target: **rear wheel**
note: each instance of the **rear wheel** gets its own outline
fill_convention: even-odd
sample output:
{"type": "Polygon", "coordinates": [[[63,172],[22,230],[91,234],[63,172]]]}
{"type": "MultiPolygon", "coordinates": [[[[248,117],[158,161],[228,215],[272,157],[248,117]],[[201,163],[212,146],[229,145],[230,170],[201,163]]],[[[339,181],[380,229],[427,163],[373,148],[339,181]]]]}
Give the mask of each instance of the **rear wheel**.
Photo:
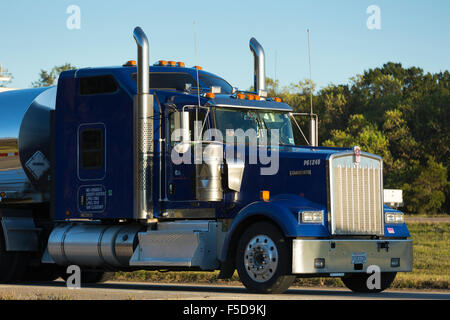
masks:
{"type": "Polygon", "coordinates": [[[352,274],[342,278],[341,279],[348,289],[352,290],[353,292],[362,293],[378,293],[383,291],[389,288],[394,280],[396,276],[396,272],[384,272],[380,274],[380,281],[379,286],[380,287],[376,288],[376,283],[371,285],[375,285],[375,288],[371,289],[369,288],[368,281],[371,274],[362,273],[352,274]]]}
{"type": "MultiPolygon", "coordinates": [[[[103,283],[112,279],[114,275],[114,272],[93,271],[89,270],[85,270],[81,269],[81,279],[80,279],[82,284],[88,284],[103,283]]],[[[70,275],[64,272],[60,275],[62,279],[66,282],[70,275]]]]}
{"type": "Polygon", "coordinates": [[[259,293],[282,293],[286,291],[294,281],[296,277],[291,274],[291,258],[290,245],[288,241],[282,234],[277,227],[268,222],[259,222],[250,226],[244,233],[239,241],[236,257],[236,267],[240,278],[242,282],[250,292],[259,293]]]}
{"type": "Polygon", "coordinates": [[[60,271],[58,266],[51,264],[42,264],[38,266],[31,266],[26,269],[26,271],[22,277],[21,280],[28,281],[53,281],[57,279],[60,275],[60,271]]]}
{"type": "Polygon", "coordinates": [[[0,222],[0,282],[11,282],[19,280],[23,274],[27,266],[28,259],[27,257],[27,253],[23,252],[12,252],[6,251],[6,246],[5,239],[2,226],[0,222]]]}

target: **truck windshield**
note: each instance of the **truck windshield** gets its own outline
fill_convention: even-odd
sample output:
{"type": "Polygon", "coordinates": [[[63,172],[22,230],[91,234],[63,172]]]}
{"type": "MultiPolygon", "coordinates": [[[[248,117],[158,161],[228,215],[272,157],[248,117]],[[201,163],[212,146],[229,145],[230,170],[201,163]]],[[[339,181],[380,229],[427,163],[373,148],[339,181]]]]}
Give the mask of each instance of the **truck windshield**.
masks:
{"type": "MultiPolygon", "coordinates": [[[[237,136],[237,130],[242,129],[244,133],[246,132],[250,133],[249,129],[254,130],[258,145],[266,133],[267,131],[267,144],[272,143],[276,145],[277,141],[272,141],[271,129],[278,130],[279,136],[278,145],[294,145],[294,138],[289,114],[285,112],[266,110],[241,109],[227,108],[215,108],[215,116],[216,128],[222,133],[224,141],[226,141],[227,137],[237,136]]],[[[246,139],[251,139],[251,135],[246,134],[246,139]]]]}

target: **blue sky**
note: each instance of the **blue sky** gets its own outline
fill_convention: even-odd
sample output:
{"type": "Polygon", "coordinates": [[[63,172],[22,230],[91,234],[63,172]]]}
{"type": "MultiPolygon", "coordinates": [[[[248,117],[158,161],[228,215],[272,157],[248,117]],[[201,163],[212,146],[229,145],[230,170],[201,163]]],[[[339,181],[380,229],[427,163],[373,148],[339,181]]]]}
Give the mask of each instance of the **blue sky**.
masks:
{"type": "Polygon", "coordinates": [[[188,67],[196,64],[193,30],[193,20],[196,24],[198,45],[198,63],[206,70],[222,76],[234,86],[247,90],[252,84],[253,60],[248,44],[250,37],[255,37],[264,47],[266,54],[266,75],[274,79],[275,75],[283,86],[309,77],[306,28],[311,30],[312,75],[319,88],[331,83],[337,84],[349,82],[349,78],[389,61],[400,62],[405,66],[418,66],[429,72],[437,72],[450,69],[450,0],[425,0],[361,0],[275,1],[271,0],[181,1],[68,0],[42,0],[38,1],[20,0],[0,0],[0,63],[12,73],[15,79],[8,87],[25,88],[38,78],[40,69],[50,70],[54,66],[69,62],[79,67],[87,67],[120,65],[136,56],[136,49],[132,34],[133,28],[138,25],[144,29],[150,39],[150,59],[152,63],[160,59],[184,61],[188,67]],[[70,15],[65,12],[70,5],[78,5],[81,11],[81,30],[69,30],[65,24],[70,15]],[[365,10],[371,5],[377,5],[381,11],[381,30],[369,30],[365,23],[370,16],[365,10]]]}

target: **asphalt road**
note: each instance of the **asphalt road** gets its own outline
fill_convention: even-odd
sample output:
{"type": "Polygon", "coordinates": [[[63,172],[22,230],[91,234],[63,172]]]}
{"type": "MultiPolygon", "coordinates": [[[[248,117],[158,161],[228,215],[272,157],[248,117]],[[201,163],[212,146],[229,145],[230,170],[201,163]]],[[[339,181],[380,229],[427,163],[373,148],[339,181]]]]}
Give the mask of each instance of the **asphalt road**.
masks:
{"type": "Polygon", "coordinates": [[[17,299],[26,300],[143,300],[401,300],[405,299],[434,300],[450,300],[450,290],[435,291],[415,290],[388,290],[379,294],[355,294],[346,289],[314,288],[307,288],[293,287],[284,294],[272,295],[257,295],[248,293],[244,287],[240,286],[181,284],[170,284],[115,282],[109,282],[102,284],[85,286],[79,289],[67,289],[63,281],[0,285],[0,300],[13,300],[17,299]]]}

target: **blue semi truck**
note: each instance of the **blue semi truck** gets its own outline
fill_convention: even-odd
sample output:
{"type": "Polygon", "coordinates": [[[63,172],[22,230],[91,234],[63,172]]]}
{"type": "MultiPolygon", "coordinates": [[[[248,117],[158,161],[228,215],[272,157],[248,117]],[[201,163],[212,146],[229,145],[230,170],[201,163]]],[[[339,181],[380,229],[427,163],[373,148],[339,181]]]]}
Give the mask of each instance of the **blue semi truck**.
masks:
{"type": "Polygon", "coordinates": [[[249,43],[255,59],[254,92],[239,91],[222,78],[198,67],[188,68],[181,62],[159,61],[150,67],[148,39],[139,26],[133,32],[138,51],[137,61],[130,61],[119,67],[85,68],[63,72],[59,78],[57,86],[0,93],[0,150],[7,150],[5,157],[0,157],[0,281],[49,280],[66,276],[67,266],[76,265],[82,269],[82,282],[103,282],[113,271],[156,270],[220,270],[220,278],[230,278],[236,269],[242,282],[251,292],[268,293],[285,292],[297,277],[340,277],[347,287],[356,292],[379,292],[389,287],[398,272],[412,271],[412,241],[401,212],[385,206],[383,202],[383,160],[378,156],[363,152],[357,148],[330,148],[317,146],[317,118],[311,114],[310,138],[307,146],[295,142],[294,131],[299,129],[292,108],[275,97],[268,97],[265,88],[264,50],[254,38],[249,43]],[[378,271],[379,280],[371,283],[372,270],[378,271]],[[240,141],[238,132],[245,133],[240,141]]]}

